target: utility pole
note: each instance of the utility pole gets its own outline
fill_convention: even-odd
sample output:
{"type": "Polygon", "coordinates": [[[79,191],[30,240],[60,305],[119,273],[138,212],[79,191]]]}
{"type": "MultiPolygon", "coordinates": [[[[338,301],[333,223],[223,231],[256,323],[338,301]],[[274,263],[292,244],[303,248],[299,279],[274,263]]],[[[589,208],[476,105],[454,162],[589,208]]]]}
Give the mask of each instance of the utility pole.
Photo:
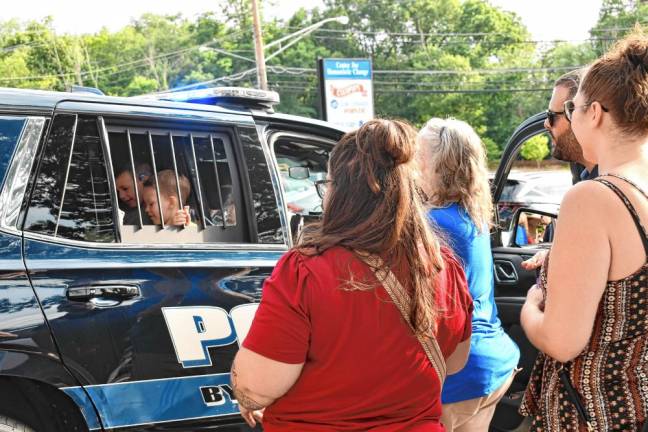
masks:
{"type": "Polygon", "coordinates": [[[251,0],[253,19],[254,36],[255,46],[255,53],[257,73],[257,77],[258,87],[262,90],[267,90],[268,88],[263,41],[260,16],[258,4],[258,0],[251,0]]]}

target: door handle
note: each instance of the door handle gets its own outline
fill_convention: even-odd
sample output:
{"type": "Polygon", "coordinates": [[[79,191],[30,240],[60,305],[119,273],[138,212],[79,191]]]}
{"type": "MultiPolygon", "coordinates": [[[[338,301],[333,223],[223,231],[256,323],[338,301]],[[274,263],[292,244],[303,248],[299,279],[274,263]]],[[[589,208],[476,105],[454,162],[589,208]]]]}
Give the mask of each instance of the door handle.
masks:
{"type": "Polygon", "coordinates": [[[495,276],[496,282],[500,283],[509,284],[513,284],[518,282],[518,275],[514,265],[509,261],[505,261],[497,260],[494,262],[495,272],[495,276]]]}
{"type": "Polygon", "coordinates": [[[74,301],[87,302],[93,299],[101,299],[117,301],[128,300],[140,296],[141,292],[139,286],[135,285],[94,285],[96,286],[70,287],[66,290],[66,296],[69,300],[74,301]]]}

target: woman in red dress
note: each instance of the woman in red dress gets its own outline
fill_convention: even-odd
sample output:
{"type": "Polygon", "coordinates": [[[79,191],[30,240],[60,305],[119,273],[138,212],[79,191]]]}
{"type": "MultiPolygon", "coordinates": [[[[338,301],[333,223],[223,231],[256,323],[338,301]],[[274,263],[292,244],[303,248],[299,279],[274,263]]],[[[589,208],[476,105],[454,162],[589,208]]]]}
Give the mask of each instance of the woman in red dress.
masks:
{"type": "Polygon", "coordinates": [[[331,152],[328,179],[317,186],[323,198],[324,219],[303,233],[299,246],[284,255],[264,286],[262,300],[250,330],[233,364],[232,383],[243,416],[251,426],[261,419],[265,431],[442,431],[440,391],[445,373],[454,373],[463,367],[469,350],[472,304],[463,271],[453,256],[430,230],[415,181],[416,130],[402,121],[373,120],[344,136],[331,152]],[[435,338],[438,356],[435,364],[420,341],[435,338]],[[399,286],[407,302],[394,301],[386,287],[399,286]]]}

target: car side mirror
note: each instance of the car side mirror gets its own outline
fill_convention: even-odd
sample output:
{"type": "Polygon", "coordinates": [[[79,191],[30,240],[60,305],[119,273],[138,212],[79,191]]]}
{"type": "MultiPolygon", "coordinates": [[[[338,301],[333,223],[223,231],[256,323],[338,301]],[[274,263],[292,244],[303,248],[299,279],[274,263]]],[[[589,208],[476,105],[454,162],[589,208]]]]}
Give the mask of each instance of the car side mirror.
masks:
{"type": "Polygon", "coordinates": [[[557,215],[533,209],[521,208],[515,212],[509,238],[507,244],[512,247],[524,247],[530,245],[538,245],[552,243],[556,227],[557,215]]]}
{"type": "Polygon", "coordinates": [[[290,178],[298,180],[305,180],[310,178],[310,172],[308,167],[290,167],[288,171],[288,174],[290,178]]]}

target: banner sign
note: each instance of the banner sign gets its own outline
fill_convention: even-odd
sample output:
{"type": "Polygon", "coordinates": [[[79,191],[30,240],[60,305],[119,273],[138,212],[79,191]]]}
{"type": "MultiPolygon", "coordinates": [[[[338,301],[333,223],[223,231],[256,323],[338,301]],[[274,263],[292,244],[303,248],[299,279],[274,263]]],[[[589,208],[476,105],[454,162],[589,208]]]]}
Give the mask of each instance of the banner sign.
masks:
{"type": "Polygon", "coordinates": [[[354,129],[374,117],[373,89],[372,80],[372,65],[370,59],[319,59],[318,65],[320,80],[320,88],[322,99],[322,111],[324,119],[344,129],[354,129]]]}

